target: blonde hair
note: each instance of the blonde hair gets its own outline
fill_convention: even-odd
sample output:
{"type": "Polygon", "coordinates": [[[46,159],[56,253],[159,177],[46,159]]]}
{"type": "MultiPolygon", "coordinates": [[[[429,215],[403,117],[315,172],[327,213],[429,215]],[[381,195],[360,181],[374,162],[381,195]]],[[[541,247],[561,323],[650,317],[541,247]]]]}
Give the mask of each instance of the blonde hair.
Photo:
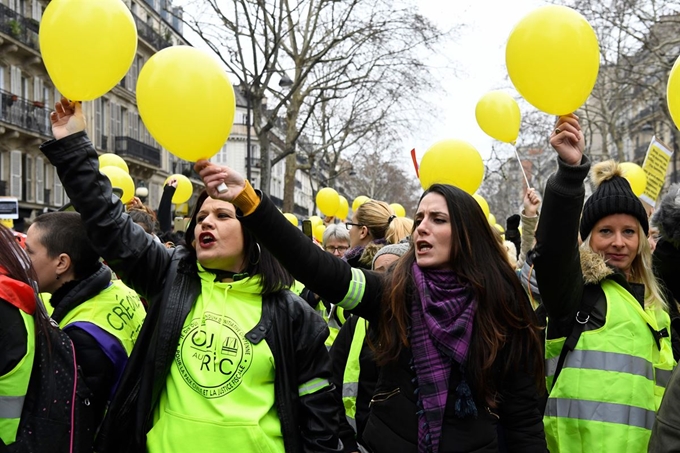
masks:
{"type": "Polygon", "coordinates": [[[411,235],[413,228],[414,222],[412,219],[405,217],[397,217],[392,219],[389,224],[387,230],[385,237],[388,244],[394,244],[398,243],[402,240],[411,235]]]}
{"type": "Polygon", "coordinates": [[[357,223],[366,226],[370,234],[374,240],[385,238],[389,225],[389,219],[394,213],[390,206],[386,203],[382,201],[370,200],[361,205],[356,212],[356,219],[357,223]]]}
{"type": "MultiPolygon", "coordinates": [[[[645,287],[645,298],[644,302],[645,308],[659,308],[667,311],[668,303],[663,296],[660,285],[652,269],[652,252],[647,238],[640,223],[636,219],[638,226],[638,246],[636,255],[631,265],[631,272],[629,281],[633,283],[642,283],[645,287]]],[[[603,255],[595,251],[590,247],[591,231],[581,244],[581,249],[593,252],[603,255]]]]}

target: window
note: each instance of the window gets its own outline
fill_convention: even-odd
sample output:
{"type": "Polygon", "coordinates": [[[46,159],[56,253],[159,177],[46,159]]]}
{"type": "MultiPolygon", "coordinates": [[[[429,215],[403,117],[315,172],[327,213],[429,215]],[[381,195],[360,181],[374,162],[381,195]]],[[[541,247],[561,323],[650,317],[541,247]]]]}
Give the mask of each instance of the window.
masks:
{"type": "Polygon", "coordinates": [[[44,196],[45,192],[44,175],[45,177],[44,171],[45,167],[43,158],[39,157],[36,157],[35,162],[35,199],[36,203],[45,203],[44,196]]]}
{"type": "Polygon", "coordinates": [[[59,178],[56,168],[52,166],[53,170],[53,183],[54,205],[57,206],[61,206],[65,204],[63,187],[59,178]]]}
{"type": "Polygon", "coordinates": [[[22,198],[22,155],[21,151],[14,150],[10,152],[10,196],[16,197],[20,199],[22,198]]]}
{"type": "Polygon", "coordinates": [[[24,191],[23,196],[25,201],[31,202],[35,201],[35,184],[34,186],[35,177],[34,158],[29,155],[24,155],[23,176],[24,174],[24,191]]]}
{"type": "Polygon", "coordinates": [[[21,79],[21,87],[20,85],[21,92],[21,97],[26,100],[30,99],[29,94],[29,81],[22,71],[20,81],[21,79]]]}

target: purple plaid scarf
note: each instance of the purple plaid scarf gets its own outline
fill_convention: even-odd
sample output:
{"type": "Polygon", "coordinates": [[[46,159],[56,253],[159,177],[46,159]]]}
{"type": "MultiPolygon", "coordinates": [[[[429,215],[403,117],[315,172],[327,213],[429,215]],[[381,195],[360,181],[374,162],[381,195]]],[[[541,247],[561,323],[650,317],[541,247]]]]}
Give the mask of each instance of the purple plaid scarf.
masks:
{"type": "Polygon", "coordinates": [[[465,366],[468,356],[477,304],[469,287],[461,284],[452,271],[422,269],[414,262],[412,268],[413,276],[418,290],[419,302],[412,305],[411,345],[418,388],[419,419],[418,436],[419,452],[438,452],[449,388],[451,369],[455,362],[461,368],[462,380],[456,390],[457,398],[455,405],[455,415],[462,418],[471,415],[476,415],[476,410],[470,389],[465,380],[465,366]]]}

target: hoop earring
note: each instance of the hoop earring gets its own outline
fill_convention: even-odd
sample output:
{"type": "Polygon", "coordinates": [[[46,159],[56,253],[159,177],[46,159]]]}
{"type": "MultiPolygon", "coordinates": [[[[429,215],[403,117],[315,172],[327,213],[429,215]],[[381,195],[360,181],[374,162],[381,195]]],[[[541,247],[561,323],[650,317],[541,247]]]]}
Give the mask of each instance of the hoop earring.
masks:
{"type": "Polygon", "coordinates": [[[250,265],[253,266],[257,265],[260,261],[261,255],[261,248],[259,244],[259,243],[256,242],[257,249],[258,251],[258,255],[257,260],[253,263],[254,262],[250,262],[250,265]]]}

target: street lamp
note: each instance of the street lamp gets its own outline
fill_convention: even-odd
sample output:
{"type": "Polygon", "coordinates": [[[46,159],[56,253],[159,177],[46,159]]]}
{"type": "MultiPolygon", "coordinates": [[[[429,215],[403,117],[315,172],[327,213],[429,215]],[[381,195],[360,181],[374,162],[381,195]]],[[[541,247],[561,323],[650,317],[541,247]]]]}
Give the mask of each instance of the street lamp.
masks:
{"type": "Polygon", "coordinates": [[[139,185],[136,189],[135,191],[135,195],[144,203],[149,194],[149,191],[147,187],[145,187],[144,183],[140,181],[139,185]]]}

